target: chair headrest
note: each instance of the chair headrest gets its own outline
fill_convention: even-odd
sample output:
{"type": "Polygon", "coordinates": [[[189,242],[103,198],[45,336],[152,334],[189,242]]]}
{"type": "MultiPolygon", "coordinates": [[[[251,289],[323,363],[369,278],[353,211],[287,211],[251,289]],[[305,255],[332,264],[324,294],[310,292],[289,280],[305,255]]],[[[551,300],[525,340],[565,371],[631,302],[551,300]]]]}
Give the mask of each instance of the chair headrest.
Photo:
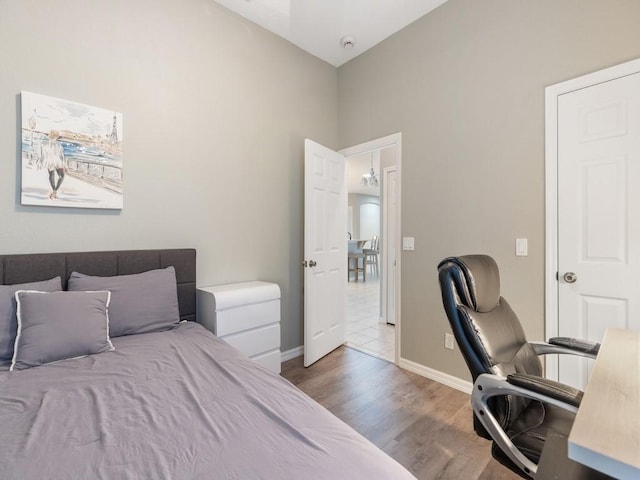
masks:
{"type": "Polygon", "coordinates": [[[446,258],[440,263],[439,268],[448,263],[454,263],[459,267],[464,277],[458,286],[460,298],[460,301],[469,308],[482,313],[491,311],[498,305],[500,298],[500,283],[499,270],[496,262],[492,257],[485,255],[467,255],[463,256],[446,258]]]}

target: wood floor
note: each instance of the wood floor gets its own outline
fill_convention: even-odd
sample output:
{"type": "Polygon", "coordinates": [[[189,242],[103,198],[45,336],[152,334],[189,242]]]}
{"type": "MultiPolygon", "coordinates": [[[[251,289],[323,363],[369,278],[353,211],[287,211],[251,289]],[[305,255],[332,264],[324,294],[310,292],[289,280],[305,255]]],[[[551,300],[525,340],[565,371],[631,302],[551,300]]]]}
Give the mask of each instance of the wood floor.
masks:
{"type": "Polygon", "coordinates": [[[343,346],[305,370],[300,356],[282,364],[282,375],[403,465],[419,479],[452,479],[515,480],[521,478],[491,458],[489,441],[476,436],[472,427],[472,414],[468,395],[400,368],[391,363],[343,346]]]}

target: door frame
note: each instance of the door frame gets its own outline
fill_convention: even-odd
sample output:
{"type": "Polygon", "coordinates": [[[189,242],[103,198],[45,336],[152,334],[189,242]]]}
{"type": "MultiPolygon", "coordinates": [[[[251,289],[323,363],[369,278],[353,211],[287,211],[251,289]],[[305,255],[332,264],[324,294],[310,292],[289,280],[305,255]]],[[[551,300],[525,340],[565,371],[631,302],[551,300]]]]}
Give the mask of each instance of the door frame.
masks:
{"type": "MultiPolygon", "coordinates": [[[[402,170],[401,161],[402,156],[401,147],[402,134],[399,132],[350,147],[338,151],[347,158],[357,156],[390,147],[396,147],[396,165],[398,178],[397,189],[397,221],[396,246],[401,245],[401,233],[402,229],[401,220],[401,197],[402,170]]],[[[396,320],[395,331],[395,355],[394,362],[397,366],[401,357],[401,271],[401,263],[402,255],[397,255],[396,272],[396,285],[395,292],[396,296],[395,315],[396,320]]],[[[386,243],[383,237],[382,248],[382,256],[384,259],[386,252],[386,243]]],[[[383,276],[387,274],[386,269],[383,269],[383,276]]],[[[381,290],[381,295],[387,294],[381,290]]]]}
{"type": "MultiPolygon", "coordinates": [[[[558,329],[559,318],[558,313],[559,301],[557,275],[558,271],[558,120],[558,98],[562,95],[640,72],[640,58],[631,61],[549,86],[545,90],[545,335],[547,339],[558,335],[558,329]]],[[[557,381],[558,377],[558,359],[553,355],[545,355],[546,377],[557,381]]]]}

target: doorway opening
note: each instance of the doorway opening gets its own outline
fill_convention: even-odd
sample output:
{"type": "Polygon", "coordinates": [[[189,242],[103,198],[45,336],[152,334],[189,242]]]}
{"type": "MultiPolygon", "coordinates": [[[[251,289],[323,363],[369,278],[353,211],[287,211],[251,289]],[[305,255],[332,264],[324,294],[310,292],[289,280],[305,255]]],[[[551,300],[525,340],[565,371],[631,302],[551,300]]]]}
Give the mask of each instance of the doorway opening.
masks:
{"type": "Polygon", "coordinates": [[[348,212],[347,217],[348,245],[345,331],[346,335],[346,345],[397,364],[400,357],[400,257],[395,246],[400,244],[400,183],[401,135],[398,133],[345,149],[340,152],[345,156],[347,165],[348,212]]]}

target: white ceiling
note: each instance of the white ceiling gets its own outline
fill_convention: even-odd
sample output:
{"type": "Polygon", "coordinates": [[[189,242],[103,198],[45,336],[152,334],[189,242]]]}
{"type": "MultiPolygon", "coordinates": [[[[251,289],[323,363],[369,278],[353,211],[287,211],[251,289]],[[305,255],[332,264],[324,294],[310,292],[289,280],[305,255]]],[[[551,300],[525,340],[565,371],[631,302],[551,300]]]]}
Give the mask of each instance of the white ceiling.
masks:
{"type": "Polygon", "coordinates": [[[447,1],[448,0],[214,0],[222,5],[255,23],[286,39],[315,56],[337,67],[357,56],[447,1]],[[348,35],[355,40],[353,48],[345,49],[342,45],[342,38],[348,35]]]}

